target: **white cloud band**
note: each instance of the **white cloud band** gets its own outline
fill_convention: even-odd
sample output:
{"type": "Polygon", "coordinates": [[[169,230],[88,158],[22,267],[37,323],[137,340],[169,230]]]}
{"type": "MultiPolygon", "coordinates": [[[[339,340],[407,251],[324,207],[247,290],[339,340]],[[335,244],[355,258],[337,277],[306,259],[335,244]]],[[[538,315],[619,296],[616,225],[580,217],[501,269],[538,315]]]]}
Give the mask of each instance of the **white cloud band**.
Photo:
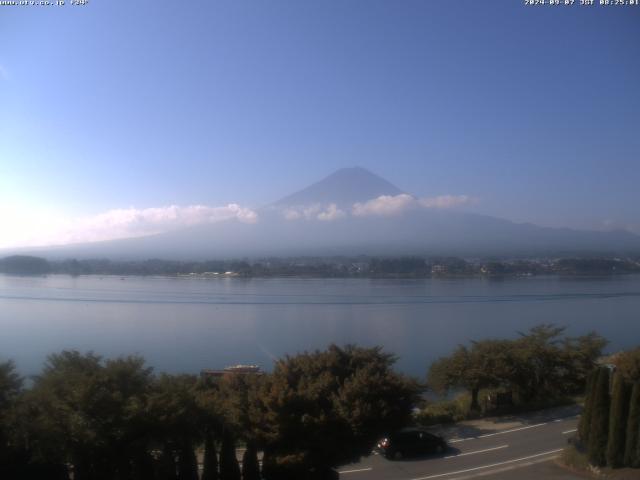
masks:
{"type": "Polygon", "coordinates": [[[42,221],[41,216],[35,214],[28,217],[13,215],[3,217],[16,220],[5,227],[8,234],[1,239],[0,248],[19,246],[59,245],[63,244],[111,240],[152,235],[197,225],[235,219],[244,223],[255,223],[258,218],[257,212],[233,203],[225,206],[214,207],[202,205],[179,206],[173,205],[165,207],[138,209],[134,208],[114,209],[93,216],[71,219],[63,217],[47,218],[47,229],[38,228],[38,223],[42,221]]]}

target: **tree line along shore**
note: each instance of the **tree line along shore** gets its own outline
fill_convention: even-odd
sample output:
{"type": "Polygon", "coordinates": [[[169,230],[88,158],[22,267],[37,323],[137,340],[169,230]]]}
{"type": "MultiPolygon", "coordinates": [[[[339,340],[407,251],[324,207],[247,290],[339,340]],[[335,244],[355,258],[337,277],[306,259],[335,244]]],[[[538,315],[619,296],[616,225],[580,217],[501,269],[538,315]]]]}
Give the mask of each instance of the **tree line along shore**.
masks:
{"type": "Polygon", "coordinates": [[[213,277],[218,276],[264,277],[283,276],[378,278],[414,278],[484,276],[580,275],[610,275],[640,273],[640,257],[566,257],[523,259],[465,259],[457,257],[423,257],[419,256],[377,257],[360,256],[352,257],[325,257],[275,258],[230,260],[182,261],[155,259],[135,261],[117,261],[105,259],[84,259],[48,260],[44,258],[24,255],[14,255],[0,259],[0,273],[20,275],[64,274],[73,275],[130,275],[145,276],[154,275],[175,276],[184,275],[213,277]]]}
{"type": "Polygon", "coordinates": [[[92,353],[65,351],[49,356],[40,373],[25,383],[10,360],[0,364],[0,478],[79,480],[242,480],[337,479],[335,468],[369,454],[378,439],[399,428],[505,412],[524,411],[573,400],[587,392],[586,405],[576,444],[594,465],[640,466],[640,348],[603,358],[606,340],[595,333],[572,338],[565,335],[564,329],[551,325],[539,325],[513,339],[482,339],[459,347],[430,366],[425,382],[394,371],[395,356],[380,349],[330,345],[327,349],[277,359],[270,373],[230,373],[220,376],[155,374],[139,355],[106,360],[92,353]],[[442,400],[426,400],[425,391],[443,393],[442,400]],[[242,462],[236,459],[238,445],[244,446],[242,462]],[[503,402],[489,401],[501,397],[503,402]]]}

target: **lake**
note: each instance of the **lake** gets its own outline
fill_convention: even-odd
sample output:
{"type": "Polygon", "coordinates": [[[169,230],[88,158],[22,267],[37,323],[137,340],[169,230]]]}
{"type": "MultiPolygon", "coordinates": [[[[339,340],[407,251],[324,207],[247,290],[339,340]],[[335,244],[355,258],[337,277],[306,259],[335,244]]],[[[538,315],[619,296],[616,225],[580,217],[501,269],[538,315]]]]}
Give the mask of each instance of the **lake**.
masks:
{"type": "Polygon", "coordinates": [[[537,277],[493,279],[484,278],[397,280],[380,279],[222,278],[79,276],[16,277],[0,275],[0,359],[13,358],[22,374],[38,373],[47,354],[65,349],[91,350],[107,357],[137,353],[143,355],[157,371],[197,373],[201,368],[219,368],[238,363],[256,363],[269,371],[276,357],[326,346],[331,343],[356,343],[363,346],[380,345],[399,356],[397,368],[406,373],[423,377],[431,360],[449,353],[457,344],[488,337],[513,337],[529,327],[543,322],[567,326],[569,334],[576,335],[595,330],[610,340],[609,351],[640,345],[640,275],[591,278],[537,277]]]}

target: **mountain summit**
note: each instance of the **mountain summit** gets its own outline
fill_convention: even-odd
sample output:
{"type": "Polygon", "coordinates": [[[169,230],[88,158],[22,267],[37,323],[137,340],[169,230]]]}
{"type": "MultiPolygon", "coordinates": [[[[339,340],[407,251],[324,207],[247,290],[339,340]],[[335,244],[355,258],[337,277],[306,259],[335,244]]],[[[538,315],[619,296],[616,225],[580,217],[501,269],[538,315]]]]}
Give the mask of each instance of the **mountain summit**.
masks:
{"type": "Polygon", "coordinates": [[[298,206],[318,204],[329,204],[333,203],[344,208],[350,206],[357,202],[364,202],[382,195],[397,195],[405,192],[386,180],[371,172],[361,167],[352,167],[339,169],[325,178],[301,190],[283,198],[274,204],[278,206],[298,206]]]}

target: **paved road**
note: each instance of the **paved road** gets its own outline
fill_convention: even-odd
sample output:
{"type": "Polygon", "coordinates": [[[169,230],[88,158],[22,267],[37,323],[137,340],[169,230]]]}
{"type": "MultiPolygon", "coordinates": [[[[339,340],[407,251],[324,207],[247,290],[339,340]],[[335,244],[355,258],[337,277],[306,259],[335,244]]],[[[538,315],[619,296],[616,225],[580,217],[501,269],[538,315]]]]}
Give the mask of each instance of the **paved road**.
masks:
{"type": "Polygon", "coordinates": [[[549,419],[543,422],[519,426],[515,428],[463,438],[447,439],[452,449],[442,455],[395,461],[390,461],[379,455],[372,455],[355,464],[345,466],[340,469],[340,479],[346,480],[458,480],[480,476],[491,478],[494,473],[502,478],[514,478],[505,472],[546,462],[558,456],[560,452],[567,444],[567,438],[574,433],[577,425],[577,416],[549,419]]]}

